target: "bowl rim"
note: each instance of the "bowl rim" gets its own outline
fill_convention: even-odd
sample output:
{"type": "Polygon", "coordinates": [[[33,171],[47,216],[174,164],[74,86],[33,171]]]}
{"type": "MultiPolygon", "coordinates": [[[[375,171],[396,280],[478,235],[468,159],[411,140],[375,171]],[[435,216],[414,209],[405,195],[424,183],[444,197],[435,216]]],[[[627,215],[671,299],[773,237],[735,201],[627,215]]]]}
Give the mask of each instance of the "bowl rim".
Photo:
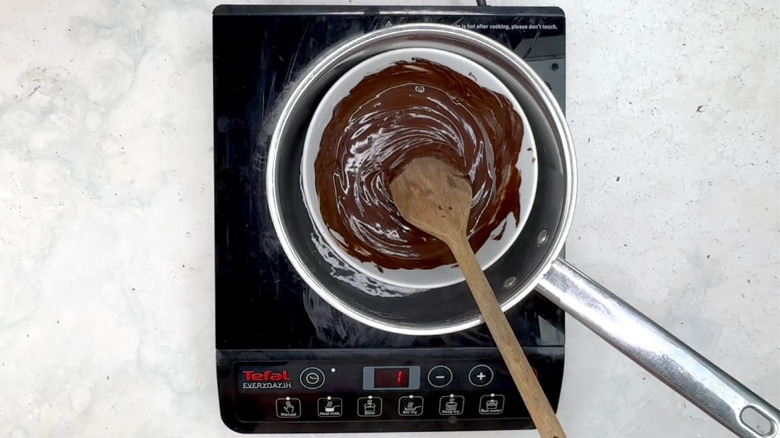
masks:
{"type": "Polygon", "coordinates": [[[386,51],[370,56],[352,67],[332,84],[319,102],[307,127],[302,153],[300,169],[303,198],[310,218],[330,249],[344,262],[356,270],[369,277],[392,286],[420,290],[444,287],[466,281],[455,263],[426,270],[392,269],[384,267],[378,268],[371,262],[362,262],[349,254],[340,244],[322,218],[319,197],[316,192],[316,178],[314,170],[314,163],[319,152],[321,137],[332,116],[333,108],[360,82],[368,75],[378,72],[400,61],[421,58],[444,65],[473,80],[481,86],[502,95],[509,100],[514,110],[520,115],[524,128],[520,151],[514,166],[520,169],[522,181],[519,188],[520,214],[517,224],[513,224],[511,212],[491,233],[491,237],[501,233],[501,239],[489,238],[476,254],[482,270],[487,269],[502,258],[520,235],[533,207],[538,183],[538,169],[536,144],[528,118],[517,99],[501,80],[477,62],[451,51],[426,47],[406,47],[386,51]]]}

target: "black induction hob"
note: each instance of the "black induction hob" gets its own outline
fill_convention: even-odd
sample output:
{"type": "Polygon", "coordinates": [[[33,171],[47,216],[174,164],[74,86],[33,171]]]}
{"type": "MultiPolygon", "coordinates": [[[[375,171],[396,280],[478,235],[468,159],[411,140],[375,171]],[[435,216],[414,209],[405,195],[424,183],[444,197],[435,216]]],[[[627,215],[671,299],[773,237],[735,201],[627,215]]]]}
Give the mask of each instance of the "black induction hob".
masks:
{"type": "MultiPolygon", "coordinates": [[[[265,196],[265,169],[272,115],[286,86],[321,52],[342,40],[385,26],[411,22],[430,22],[452,24],[475,30],[498,40],[524,58],[548,84],[562,108],[565,102],[565,17],[559,8],[435,7],[405,8],[373,7],[255,6],[218,6],[213,15],[216,281],[216,338],[218,387],[222,419],[232,430],[248,433],[525,429],[534,427],[485,326],[450,335],[421,337],[392,334],[365,326],[339,313],[308,288],[285,257],[271,223],[265,196]]],[[[558,406],[564,359],[564,312],[535,292],[507,314],[552,405],[558,406]]]]}

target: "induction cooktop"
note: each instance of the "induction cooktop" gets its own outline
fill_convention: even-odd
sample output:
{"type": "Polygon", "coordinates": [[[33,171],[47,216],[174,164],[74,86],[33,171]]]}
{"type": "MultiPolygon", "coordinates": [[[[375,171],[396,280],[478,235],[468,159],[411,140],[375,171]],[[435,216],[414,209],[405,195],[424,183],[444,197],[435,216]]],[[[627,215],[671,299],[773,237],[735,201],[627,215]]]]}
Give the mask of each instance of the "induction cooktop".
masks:
{"type": "MultiPolygon", "coordinates": [[[[419,337],[383,332],[350,319],[328,305],[308,287],[285,257],[270,220],[265,191],[265,166],[275,110],[281,105],[284,90],[311,61],[334,44],[378,28],[413,22],[431,22],[455,25],[480,32],[506,45],[527,61],[547,83],[561,106],[565,109],[565,17],[559,8],[437,7],[402,8],[392,7],[241,6],[224,5],[216,8],[213,15],[216,284],[216,359],[221,416],[228,427],[242,433],[489,430],[533,428],[533,424],[485,325],[450,335],[419,337]]],[[[560,394],[564,359],[564,312],[535,292],[506,313],[553,407],[557,406],[560,394]]]]}

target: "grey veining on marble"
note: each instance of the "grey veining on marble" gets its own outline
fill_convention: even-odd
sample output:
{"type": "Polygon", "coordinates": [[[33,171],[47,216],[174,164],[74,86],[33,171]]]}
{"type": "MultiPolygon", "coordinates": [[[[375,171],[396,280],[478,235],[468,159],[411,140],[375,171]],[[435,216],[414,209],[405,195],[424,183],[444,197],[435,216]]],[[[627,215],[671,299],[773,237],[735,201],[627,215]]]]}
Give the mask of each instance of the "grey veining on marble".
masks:
{"type": "MultiPolygon", "coordinates": [[[[77,0],[71,2],[1,0],[0,5],[0,359],[0,437],[234,437],[219,418],[214,365],[211,11],[218,2],[77,0]]],[[[578,152],[580,179],[578,207],[567,250],[569,260],[643,311],[775,405],[780,404],[780,94],[778,1],[730,3],[656,1],[628,3],[553,1],[567,12],[567,113],[578,152]]],[[[728,432],[569,318],[564,386],[559,414],[570,438],[729,437],[728,432]]],[[[493,437],[534,437],[534,432],[490,432],[493,437]]],[[[396,435],[463,437],[487,435],[478,433],[396,435]]],[[[438,2],[432,4],[472,5],[472,1],[438,2]]],[[[510,5],[507,1],[487,0],[490,5],[510,5]]]]}

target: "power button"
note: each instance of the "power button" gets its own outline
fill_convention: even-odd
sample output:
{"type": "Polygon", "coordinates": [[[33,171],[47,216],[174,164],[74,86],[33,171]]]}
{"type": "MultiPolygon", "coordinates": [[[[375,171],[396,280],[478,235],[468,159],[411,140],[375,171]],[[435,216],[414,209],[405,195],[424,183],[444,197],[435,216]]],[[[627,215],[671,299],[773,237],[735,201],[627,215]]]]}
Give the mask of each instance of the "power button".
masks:
{"type": "Polygon", "coordinates": [[[325,380],[325,376],[323,372],[318,368],[314,367],[310,367],[303,370],[300,376],[300,381],[303,386],[308,389],[314,390],[319,388],[323,385],[325,380]]]}

